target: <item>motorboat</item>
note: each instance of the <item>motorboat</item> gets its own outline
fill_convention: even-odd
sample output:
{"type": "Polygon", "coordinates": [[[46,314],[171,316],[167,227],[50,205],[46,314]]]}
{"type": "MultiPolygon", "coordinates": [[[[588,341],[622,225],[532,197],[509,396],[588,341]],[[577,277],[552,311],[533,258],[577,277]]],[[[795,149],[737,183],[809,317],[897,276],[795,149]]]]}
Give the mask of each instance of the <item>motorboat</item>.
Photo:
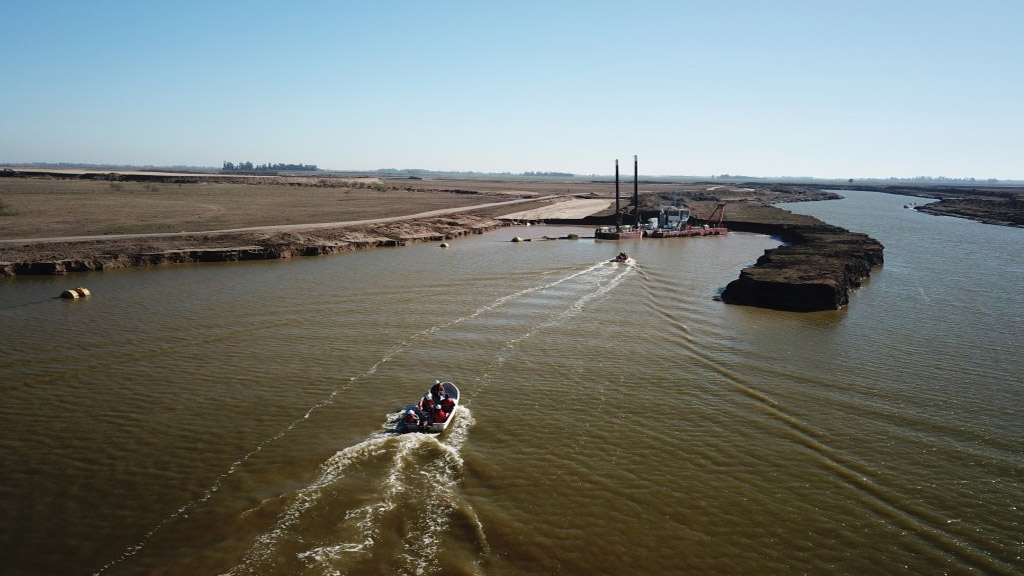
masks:
{"type": "Polygon", "coordinates": [[[625,263],[629,261],[630,257],[624,252],[620,252],[617,256],[609,261],[615,263],[625,263]]]}
{"type": "Polygon", "coordinates": [[[407,406],[400,412],[396,426],[396,432],[401,433],[417,432],[424,433],[441,433],[449,426],[459,409],[460,393],[458,388],[453,382],[447,381],[443,382],[436,380],[434,384],[417,404],[407,406]]]}

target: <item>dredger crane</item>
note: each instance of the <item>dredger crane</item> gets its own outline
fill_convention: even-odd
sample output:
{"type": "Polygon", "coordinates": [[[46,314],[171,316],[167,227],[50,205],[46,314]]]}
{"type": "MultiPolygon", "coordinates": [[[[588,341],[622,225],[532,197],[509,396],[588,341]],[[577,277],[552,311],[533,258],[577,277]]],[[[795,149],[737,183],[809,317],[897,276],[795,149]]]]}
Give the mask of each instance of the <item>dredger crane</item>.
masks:
{"type": "Polygon", "coordinates": [[[715,224],[714,228],[722,228],[722,223],[724,219],[725,210],[726,202],[722,201],[718,202],[716,207],[707,219],[706,221],[709,226],[714,219],[716,214],[718,214],[718,220],[717,224],[715,224]]]}

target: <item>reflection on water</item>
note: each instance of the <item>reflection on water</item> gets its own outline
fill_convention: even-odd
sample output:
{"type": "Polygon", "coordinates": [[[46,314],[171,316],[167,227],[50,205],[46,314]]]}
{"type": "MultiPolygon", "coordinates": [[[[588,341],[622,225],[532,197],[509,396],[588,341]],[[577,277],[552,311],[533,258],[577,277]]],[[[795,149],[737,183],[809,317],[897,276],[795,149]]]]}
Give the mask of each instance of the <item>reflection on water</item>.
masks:
{"type": "Polygon", "coordinates": [[[852,193],[850,200],[792,206],[853,230],[867,232],[886,244],[886,262],[840,312],[794,314],[723,305],[713,296],[776,240],[757,235],[616,242],[539,239],[581,230],[546,227],[505,230],[455,241],[448,251],[429,245],[287,261],[181,266],[56,278],[21,277],[0,282],[0,397],[3,517],[0,530],[5,566],[13,574],[68,573],[384,574],[493,574],[592,573],[600,565],[608,573],[1015,573],[1021,566],[1019,504],[1024,496],[1020,373],[1021,321],[1022,232],[902,210],[903,197],[852,193]],[[467,408],[443,436],[394,435],[389,426],[398,409],[416,399],[435,377],[459,382],[467,408]],[[94,291],[89,301],[56,300],[64,287],[81,284],[94,291]],[[623,248],[636,260],[632,266],[607,262],[623,248]],[[969,268],[950,263],[979,255],[969,268]],[[510,244],[515,234],[538,241],[510,244]]]}

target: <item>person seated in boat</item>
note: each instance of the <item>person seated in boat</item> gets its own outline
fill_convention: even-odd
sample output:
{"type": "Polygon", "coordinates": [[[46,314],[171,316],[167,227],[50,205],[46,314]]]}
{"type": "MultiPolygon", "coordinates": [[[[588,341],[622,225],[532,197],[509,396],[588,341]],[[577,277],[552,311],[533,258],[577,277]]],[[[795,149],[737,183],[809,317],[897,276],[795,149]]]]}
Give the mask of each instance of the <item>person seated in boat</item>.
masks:
{"type": "Polygon", "coordinates": [[[433,410],[431,414],[433,423],[443,423],[449,416],[455,408],[456,404],[452,398],[445,396],[441,401],[433,405],[433,410]]]}
{"type": "Polygon", "coordinates": [[[430,416],[434,423],[443,423],[449,416],[454,408],[454,402],[450,399],[447,398],[440,403],[434,405],[434,408],[430,416]]]}
{"type": "Polygon", "coordinates": [[[628,260],[628,255],[624,252],[620,252],[618,256],[617,255],[617,260],[621,262],[628,260]]]}
{"type": "Polygon", "coordinates": [[[432,414],[432,421],[435,423],[443,423],[448,417],[448,413],[441,408],[440,406],[436,406],[432,414]]]}
{"type": "Polygon", "coordinates": [[[420,424],[420,417],[415,410],[407,409],[403,415],[403,421],[407,426],[412,427],[418,427],[420,424]]]}
{"type": "Polygon", "coordinates": [[[435,404],[439,404],[443,399],[447,397],[445,390],[442,383],[438,380],[435,380],[434,384],[430,390],[430,394],[435,404]]]}
{"type": "Polygon", "coordinates": [[[455,400],[448,396],[446,396],[440,403],[440,409],[447,414],[450,414],[454,411],[456,404],[455,400]]]}
{"type": "Polygon", "coordinates": [[[417,406],[420,411],[427,414],[431,413],[437,403],[433,400],[432,396],[429,392],[423,396],[418,403],[417,406]]]}

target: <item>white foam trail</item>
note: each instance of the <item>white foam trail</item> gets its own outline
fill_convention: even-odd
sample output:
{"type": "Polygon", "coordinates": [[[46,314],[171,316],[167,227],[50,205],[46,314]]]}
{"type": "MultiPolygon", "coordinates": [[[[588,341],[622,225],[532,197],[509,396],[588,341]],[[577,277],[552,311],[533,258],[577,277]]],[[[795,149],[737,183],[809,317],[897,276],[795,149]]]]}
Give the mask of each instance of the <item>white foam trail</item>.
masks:
{"type": "Polygon", "coordinates": [[[551,288],[600,268],[603,263],[598,263],[549,283],[524,289],[499,298],[488,304],[479,308],[472,313],[468,315],[431,328],[421,332],[409,339],[410,340],[435,333],[439,331],[468,320],[473,319],[485,313],[495,309],[509,302],[521,297],[537,291],[551,288]]]}
{"type": "Polygon", "coordinates": [[[445,457],[432,462],[422,471],[429,479],[428,484],[432,489],[430,496],[435,504],[431,514],[423,515],[418,518],[409,532],[403,538],[405,552],[402,559],[405,566],[413,574],[435,573],[441,568],[438,563],[442,535],[448,532],[448,528],[460,500],[457,493],[458,480],[464,467],[461,449],[468,435],[469,429],[474,422],[470,411],[462,406],[458,420],[453,421],[453,425],[459,424],[448,431],[446,441],[439,444],[445,453],[445,457]]]}
{"type": "Polygon", "coordinates": [[[386,515],[400,508],[404,501],[422,499],[420,494],[403,500],[404,493],[425,482],[430,491],[429,496],[434,504],[429,515],[422,515],[412,520],[410,532],[403,537],[404,547],[403,563],[413,573],[425,573],[435,570],[441,535],[445,534],[457,502],[456,489],[464,464],[460,451],[473,423],[472,412],[461,406],[443,441],[437,436],[417,433],[403,435],[379,434],[337,453],[321,465],[321,472],[315,480],[299,491],[281,515],[275,528],[259,538],[240,565],[231,570],[229,574],[260,574],[261,567],[271,562],[280,548],[281,541],[293,534],[303,515],[317,504],[327,488],[342,479],[351,466],[362,464],[393,449],[388,469],[381,483],[384,488],[376,500],[346,513],[343,522],[355,528],[356,536],[354,540],[315,547],[297,554],[297,558],[312,568],[322,568],[325,573],[340,573],[338,567],[354,554],[361,556],[372,554],[386,515]],[[443,456],[415,469],[409,469],[410,455],[424,451],[428,444],[441,449],[443,456]]]}
{"type": "MultiPolygon", "coordinates": [[[[271,559],[281,540],[289,534],[289,529],[299,522],[304,512],[314,506],[327,486],[344,476],[346,469],[354,463],[365,461],[384,452],[387,444],[394,442],[394,437],[383,435],[375,435],[358,444],[339,451],[321,465],[321,472],[315,480],[296,494],[293,500],[281,514],[274,529],[258,538],[239,566],[231,570],[228,574],[260,574],[259,568],[271,559]]],[[[363,538],[362,542],[348,543],[337,546],[315,548],[301,555],[301,559],[322,562],[334,558],[345,552],[357,552],[372,545],[375,535],[368,520],[357,520],[363,538]]],[[[401,437],[394,455],[392,471],[401,464],[401,459],[408,451],[410,442],[403,442],[401,437]]],[[[351,512],[345,516],[347,521],[358,514],[351,512]]],[[[376,505],[385,510],[388,506],[385,498],[385,505],[376,505]]]]}
{"type": "MultiPolygon", "coordinates": [[[[598,285],[597,289],[587,293],[571,303],[566,309],[552,316],[546,321],[536,325],[521,335],[508,340],[493,362],[488,366],[480,377],[478,391],[483,390],[490,380],[492,374],[500,370],[506,358],[516,347],[519,343],[550,327],[558,325],[565,320],[581,313],[587,304],[617,287],[623,280],[628,275],[635,269],[631,266],[622,267],[617,264],[607,270],[614,273],[606,283],[598,285]]],[[[587,270],[597,270],[600,265],[587,270]]]]}

